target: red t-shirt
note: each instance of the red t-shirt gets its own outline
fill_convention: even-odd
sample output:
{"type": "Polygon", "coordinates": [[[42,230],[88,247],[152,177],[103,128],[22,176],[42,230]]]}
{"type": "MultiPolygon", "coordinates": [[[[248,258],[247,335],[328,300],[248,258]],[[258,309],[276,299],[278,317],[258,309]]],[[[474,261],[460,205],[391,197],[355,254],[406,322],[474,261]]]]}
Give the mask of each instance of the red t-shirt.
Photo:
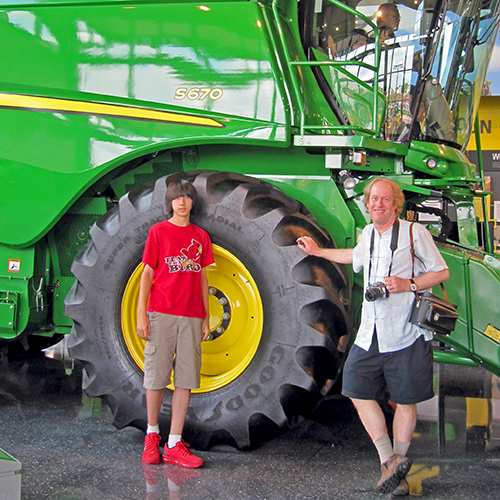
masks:
{"type": "Polygon", "coordinates": [[[168,221],[163,221],[152,226],[148,235],[142,261],[154,270],[153,277],[154,281],[151,287],[148,310],[172,315],[189,317],[204,318],[206,314],[202,299],[201,286],[201,270],[214,262],[211,241],[206,231],[192,224],[185,227],[176,226],[168,221]]]}

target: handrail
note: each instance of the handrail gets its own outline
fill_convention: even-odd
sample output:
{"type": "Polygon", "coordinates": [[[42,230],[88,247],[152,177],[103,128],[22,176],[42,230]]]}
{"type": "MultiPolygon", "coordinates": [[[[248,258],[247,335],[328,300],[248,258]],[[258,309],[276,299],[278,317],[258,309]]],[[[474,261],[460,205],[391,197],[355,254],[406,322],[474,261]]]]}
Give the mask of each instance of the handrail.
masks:
{"type": "MultiPolygon", "coordinates": [[[[380,49],[379,37],[380,38],[378,27],[370,19],[360,12],[344,4],[339,0],[327,0],[330,2],[354,16],[359,18],[368,24],[374,31],[374,64],[371,65],[361,61],[312,61],[306,60],[292,61],[284,37],[277,5],[278,0],[272,0],[272,12],[278,31],[279,38],[291,79],[292,87],[299,110],[300,122],[299,129],[301,135],[305,135],[305,131],[323,130],[340,131],[348,130],[365,132],[373,135],[373,137],[379,137],[381,132],[382,120],[378,120],[379,91],[378,87],[379,79],[380,49]],[[299,85],[295,74],[293,68],[299,66],[319,66],[340,67],[355,66],[365,68],[374,72],[373,87],[373,112],[371,129],[367,129],[356,126],[345,125],[327,126],[320,125],[316,126],[312,125],[305,126],[305,120],[304,101],[300,91],[299,85]]],[[[355,80],[355,76],[346,71],[346,76],[355,80]]]]}

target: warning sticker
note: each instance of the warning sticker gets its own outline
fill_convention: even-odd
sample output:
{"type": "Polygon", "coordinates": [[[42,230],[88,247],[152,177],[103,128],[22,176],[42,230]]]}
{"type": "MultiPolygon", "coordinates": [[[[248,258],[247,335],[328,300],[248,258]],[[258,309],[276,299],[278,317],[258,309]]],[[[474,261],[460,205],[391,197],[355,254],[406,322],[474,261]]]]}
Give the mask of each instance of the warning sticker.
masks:
{"type": "Polygon", "coordinates": [[[8,272],[14,273],[18,273],[20,272],[20,268],[21,262],[20,260],[13,259],[9,259],[8,266],[8,272]]]}
{"type": "Polygon", "coordinates": [[[493,326],[494,325],[489,324],[483,333],[488,337],[498,343],[500,343],[500,330],[493,326]]]}

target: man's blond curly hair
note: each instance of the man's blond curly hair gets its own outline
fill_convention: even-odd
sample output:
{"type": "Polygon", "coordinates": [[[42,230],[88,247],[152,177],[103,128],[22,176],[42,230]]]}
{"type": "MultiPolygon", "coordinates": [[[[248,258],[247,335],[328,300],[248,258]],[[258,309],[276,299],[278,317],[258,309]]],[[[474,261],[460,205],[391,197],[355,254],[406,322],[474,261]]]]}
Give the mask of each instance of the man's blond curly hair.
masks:
{"type": "Polygon", "coordinates": [[[371,191],[374,185],[379,182],[384,182],[390,186],[392,190],[395,207],[396,216],[400,215],[403,209],[405,201],[404,195],[400,187],[394,180],[386,178],[380,177],[376,177],[369,182],[365,187],[363,192],[364,196],[363,202],[364,202],[366,208],[368,208],[368,204],[370,197],[371,191]]]}

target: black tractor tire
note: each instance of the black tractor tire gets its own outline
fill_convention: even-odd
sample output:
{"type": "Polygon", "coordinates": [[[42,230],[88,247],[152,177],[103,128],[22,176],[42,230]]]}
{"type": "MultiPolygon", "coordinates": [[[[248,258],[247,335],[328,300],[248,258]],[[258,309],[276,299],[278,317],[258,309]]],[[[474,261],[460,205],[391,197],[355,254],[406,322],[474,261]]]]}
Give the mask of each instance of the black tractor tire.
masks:
{"type": "MultiPolygon", "coordinates": [[[[247,364],[222,384],[193,393],[184,431],[185,438],[198,450],[223,441],[244,450],[274,436],[294,421],[297,416],[309,413],[339,377],[349,342],[351,287],[345,267],[306,255],[295,245],[298,236],[309,235],[323,247],[334,246],[331,237],[318,226],[309,211],[300,203],[269,183],[235,173],[196,171],[175,174],[135,189],[121,198],[117,207],[99,219],[90,230],[91,239],[75,259],[72,270],[77,279],[66,299],[66,314],[75,321],[69,341],[69,353],[84,364],[83,386],[89,397],[102,397],[110,407],[115,427],[133,426],[144,430],[146,426],[145,391],[142,386],[141,348],[129,347],[134,336],[134,310],[129,321],[124,320],[123,298],[132,275],[140,263],[149,227],[166,218],[164,199],[167,183],[176,178],[188,179],[197,189],[200,205],[190,220],[208,232],[214,245],[216,262],[215,270],[207,269],[208,276],[218,276],[218,254],[229,255],[239,261],[237,271],[222,278],[232,281],[240,271],[248,271],[258,292],[263,318],[250,314],[243,319],[234,312],[229,320],[215,322],[223,333],[213,332],[214,341],[222,342],[219,337],[242,339],[246,334],[255,336],[255,350],[247,364]],[[251,324],[260,320],[261,326],[256,330],[251,324]]],[[[167,390],[159,422],[163,433],[168,433],[171,392],[167,390]]],[[[231,306],[231,290],[217,290],[231,306]]],[[[225,361],[233,353],[222,353],[220,361],[225,361]]]]}

